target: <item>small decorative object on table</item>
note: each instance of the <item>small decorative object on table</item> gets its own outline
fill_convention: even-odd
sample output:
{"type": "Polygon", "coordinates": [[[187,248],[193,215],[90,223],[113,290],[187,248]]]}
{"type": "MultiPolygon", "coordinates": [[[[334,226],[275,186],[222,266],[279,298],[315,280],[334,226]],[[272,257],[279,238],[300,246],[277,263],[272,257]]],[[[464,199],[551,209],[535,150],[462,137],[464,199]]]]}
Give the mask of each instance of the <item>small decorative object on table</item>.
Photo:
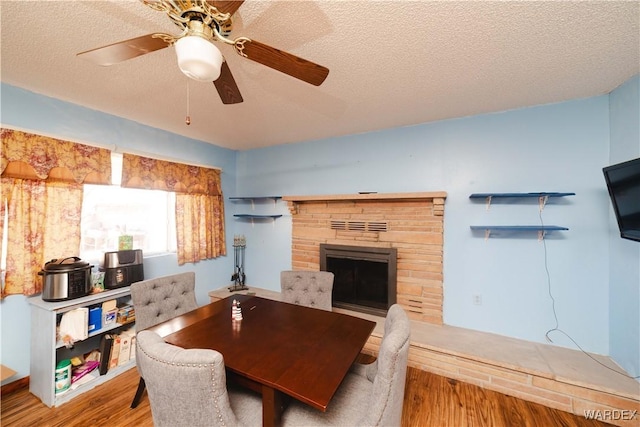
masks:
{"type": "Polygon", "coordinates": [[[241,320],[243,319],[240,304],[240,302],[234,299],[233,301],[232,308],[232,320],[241,320]]]}
{"type": "Polygon", "coordinates": [[[235,266],[234,273],[230,279],[235,283],[230,287],[228,288],[230,292],[242,290],[246,290],[249,288],[245,285],[246,281],[246,277],[244,271],[244,263],[246,243],[246,239],[244,235],[234,235],[234,242],[233,246],[234,248],[235,266]]]}

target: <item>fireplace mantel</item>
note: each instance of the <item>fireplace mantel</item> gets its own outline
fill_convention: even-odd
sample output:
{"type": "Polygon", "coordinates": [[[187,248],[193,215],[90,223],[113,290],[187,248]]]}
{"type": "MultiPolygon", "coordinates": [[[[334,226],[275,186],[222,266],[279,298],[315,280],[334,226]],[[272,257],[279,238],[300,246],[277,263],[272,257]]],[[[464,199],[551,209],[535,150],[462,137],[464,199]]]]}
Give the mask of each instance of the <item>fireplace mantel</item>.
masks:
{"type": "Polygon", "coordinates": [[[441,191],[436,192],[419,192],[397,193],[377,193],[373,192],[349,194],[310,195],[290,196],[284,196],[282,199],[288,202],[290,212],[294,215],[297,214],[297,205],[301,203],[326,202],[374,202],[411,201],[428,200],[432,201],[434,206],[438,206],[441,208],[436,208],[434,214],[436,215],[443,213],[444,200],[446,199],[448,193],[441,191]]]}
{"type": "Polygon", "coordinates": [[[292,196],[284,196],[283,200],[291,202],[308,202],[321,201],[370,200],[393,200],[424,199],[445,199],[448,193],[440,191],[441,192],[420,192],[398,193],[368,193],[346,194],[320,195],[292,196]]]}

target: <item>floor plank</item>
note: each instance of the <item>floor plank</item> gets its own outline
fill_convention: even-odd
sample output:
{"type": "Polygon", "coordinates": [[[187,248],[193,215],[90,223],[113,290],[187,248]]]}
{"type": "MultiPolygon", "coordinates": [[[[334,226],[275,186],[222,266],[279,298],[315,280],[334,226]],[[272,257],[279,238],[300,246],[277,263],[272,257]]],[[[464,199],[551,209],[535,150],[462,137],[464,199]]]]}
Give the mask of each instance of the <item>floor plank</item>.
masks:
{"type": "MultiPolygon", "coordinates": [[[[441,427],[445,426],[466,427],[505,427],[532,426],[601,427],[608,425],[543,406],[412,368],[408,368],[402,423],[402,427],[441,427]]],[[[132,369],[57,408],[48,408],[25,388],[1,397],[1,426],[33,426],[54,427],[65,426],[144,427],[153,425],[148,399],[146,393],[137,409],[129,409],[138,381],[137,369],[132,369]]]]}

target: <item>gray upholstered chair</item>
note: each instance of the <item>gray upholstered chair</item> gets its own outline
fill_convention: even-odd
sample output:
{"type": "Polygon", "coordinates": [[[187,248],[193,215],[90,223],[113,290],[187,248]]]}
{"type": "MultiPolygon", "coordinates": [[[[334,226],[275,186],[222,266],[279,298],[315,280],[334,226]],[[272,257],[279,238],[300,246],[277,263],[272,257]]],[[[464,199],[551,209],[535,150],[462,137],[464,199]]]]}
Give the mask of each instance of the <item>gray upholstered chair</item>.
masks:
{"type": "MultiPolygon", "coordinates": [[[[180,315],[196,309],[197,305],[195,295],[195,272],[186,272],[174,275],[165,276],[133,283],[131,287],[131,295],[136,317],[136,330],[140,331],[180,315]]],[[[138,359],[138,355],[136,352],[136,361],[140,379],[136,393],[131,404],[131,408],[137,407],[145,390],[145,380],[138,359]]]]}
{"type": "Polygon", "coordinates": [[[322,412],[294,400],[283,414],[283,426],[401,426],[410,333],[410,325],[407,315],[399,305],[395,304],[389,310],[385,322],[384,333],[378,357],[373,363],[366,365],[355,364],[330,402],[326,412],[322,412]]]}
{"type": "Polygon", "coordinates": [[[191,427],[206,426],[259,426],[262,421],[262,406],[260,397],[256,394],[240,393],[232,395],[227,390],[224,360],[221,353],[210,349],[185,349],[165,343],[159,335],[151,331],[141,331],[137,337],[137,359],[145,374],[153,421],[156,427],[166,426],[171,427],[187,426],[191,427]]]}
{"type": "Polygon", "coordinates": [[[322,309],[328,311],[332,311],[332,294],[334,277],[333,273],[325,271],[281,271],[281,287],[282,301],[314,308],[322,309]]]}

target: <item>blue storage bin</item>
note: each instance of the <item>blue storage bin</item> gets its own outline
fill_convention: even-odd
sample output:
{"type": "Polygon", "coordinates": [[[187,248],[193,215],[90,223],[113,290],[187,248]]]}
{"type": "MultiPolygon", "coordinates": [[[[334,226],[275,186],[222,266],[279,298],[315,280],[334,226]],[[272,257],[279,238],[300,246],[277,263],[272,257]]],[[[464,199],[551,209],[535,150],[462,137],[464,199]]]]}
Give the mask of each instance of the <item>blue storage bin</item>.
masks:
{"type": "Polygon", "coordinates": [[[102,328],[102,308],[98,306],[99,307],[94,307],[89,309],[88,324],[88,332],[91,333],[96,331],[102,328]]]}

